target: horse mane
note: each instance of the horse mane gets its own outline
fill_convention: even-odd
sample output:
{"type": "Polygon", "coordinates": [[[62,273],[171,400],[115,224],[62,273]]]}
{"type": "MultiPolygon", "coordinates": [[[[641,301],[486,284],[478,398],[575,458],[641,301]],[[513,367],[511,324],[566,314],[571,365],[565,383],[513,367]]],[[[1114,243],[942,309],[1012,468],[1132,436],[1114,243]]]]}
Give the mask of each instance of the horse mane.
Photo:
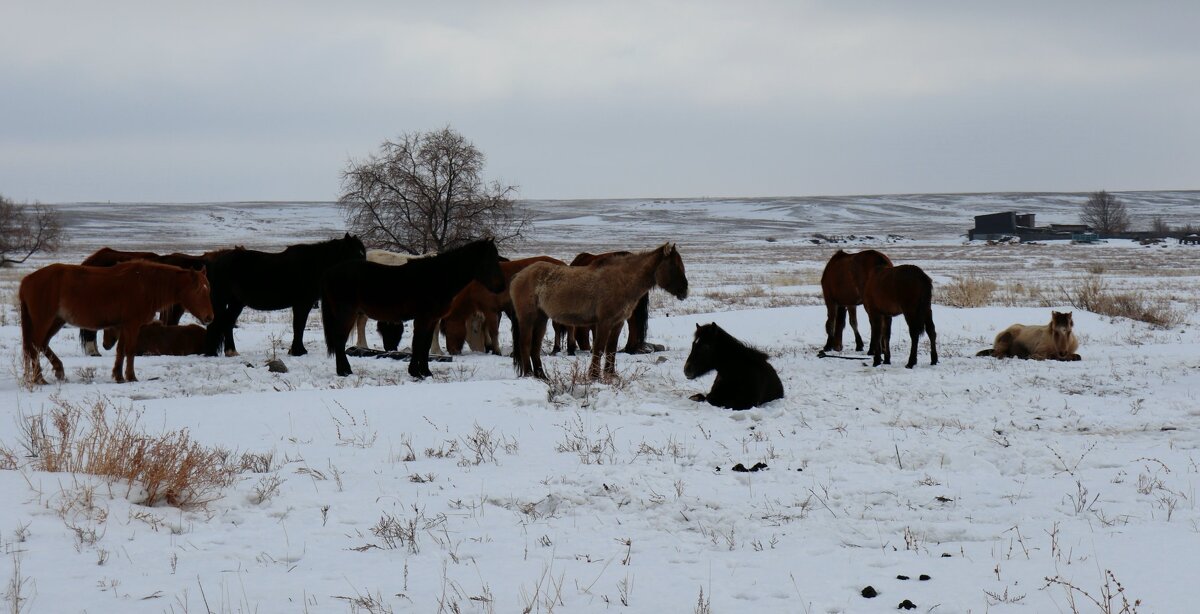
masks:
{"type": "Polygon", "coordinates": [[[419,271],[426,268],[437,267],[448,260],[453,260],[472,255],[485,247],[488,243],[493,243],[493,239],[480,239],[443,252],[427,255],[418,256],[399,266],[412,267],[408,270],[419,271]]]}
{"type": "Polygon", "coordinates": [[[357,240],[357,237],[348,235],[343,237],[330,239],[323,241],[311,243],[305,243],[289,245],[280,254],[294,254],[299,252],[320,251],[335,248],[351,240],[357,240]]]}
{"type": "Polygon", "coordinates": [[[765,352],[742,342],[714,323],[700,327],[701,334],[713,335],[715,344],[721,346],[721,351],[725,353],[727,358],[734,358],[746,361],[766,361],[769,357],[765,352]]]}

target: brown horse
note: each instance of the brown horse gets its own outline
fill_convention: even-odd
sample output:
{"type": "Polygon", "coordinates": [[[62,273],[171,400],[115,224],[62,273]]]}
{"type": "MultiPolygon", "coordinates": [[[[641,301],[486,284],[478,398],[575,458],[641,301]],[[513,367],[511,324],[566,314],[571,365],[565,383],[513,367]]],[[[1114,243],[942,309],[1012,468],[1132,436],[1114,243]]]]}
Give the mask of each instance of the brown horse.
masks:
{"type": "Polygon", "coordinates": [[[510,289],[520,335],[516,356],[520,374],[545,378],[540,355],[547,322],[551,318],[563,324],[578,327],[595,327],[596,338],[592,348],[591,377],[600,378],[601,357],[603,353],[605,378],[615,375],[615,352],[620,329],[631,315],[640,299],[656,284],[681,300],[687,297],[688,285],[684,264],[674,244],[667,243],[658,248],[642,253],[611,257],[606,262],[580,267],[562,266],[543,262],[532,264],[513,278],[510,289]]]}
{"type": "MultiPolygon", "coordinates": [[[[649,293],[647,292],[638,302],[632,314],[628,320],[628,331],[627,342],[622,352],[629,354],[638,354],[647,353],[651,351],[646,341],[648,322],[648,313],[649,293]]],[[[592,329],[580,327],[572,329],[569,333],[568,344],[568,354],[574,355],[576,346],[580,349],[587,351],[591,349],[591,337],[594,333],[592,329]]],[[[616,251],[599,254],[594,254],[586,252],[578,254],[571,262],[570,266],[588,266],[597,262],[602,263],[615,256],[630,255],[629,251],[616,251]]],[[[558,329],[555,328],[556,335],[555,346],[558,346],[558,329]]]]}
{"type": "MultiPolygon", "coordinates": [[[[92,254],[79,264],[86,266],[108,267],[132,260],[145,260],[195,270],[203,269],[208,261],[205,256],[195,256],[179,253],[162,255],[152,252],[122,251],[104,247],[92,254]]],[[[100,356],[96,343],[96,331],[81,328],[79,338],[85,354],[91,356],[100,356]]],[[[159,314],[159,320],[170,325],[178,324],[184,312],[180,305],[173,305],[159,314]]]]}
{"type": "Polygon", "coordinates": [[[871,323],[870,353],[873,357],[873,365],[890,364],[890,345],[891,321],[894,316],[903,314],[908,325],[912,344],[906,368],[913,368],[916,363],[919,338],[923,331],[928,335],[931,349],[931,365],[938,364],[936,345],[936,332],[931,310],[932,292],[932,280],[919,267],[912,265],[889,266],[881,265],[871,271],[864,290],[863,303],[871,323]]]}
{"type": "Polygon", "coordinates": [[[1014,324],[998,334],[994,341],[993,348],[979,352],[978,356],[993,356],[999,358],[1014,357],[1041,360],[1080,361],[1082,357],[1077,353],[1079,342],[1073,331],[1073,312],[1062,313],[1053,310],[1050,323],[1046,325],[1030,325],[1014,324]]]}
{"type": "MultiPolygon", "coordinates": [[[[140,327],[135,353],[139,356],[182,356],[203,354],[205,348],[206,330],[202,325],[190,324],[185,326],[164,324],[157,321],[153,321],[140,327]]],[[[111,349],[118,341],[116,329],[110,328],[104,331],[103,346],[106,350],[111,349]]]]}
{"type": "Polygon", "coordinates": [[[862,351],[864,346],[857,324],[856,306],[863,304],[863,296],[868,276],[878,266],[891,266],[892,262],[885,254],[875,250],[865,250],[852,254],[847,253],[839,249],[828,261],[821,278],[822,293],[827,310],[827,319],[826,323],[827,341],[822,351],[843,351],[842,338],[847,315],[855,338],[856,351],[862,351]]]}
{"type": "MultiPolygon", "coordinates": [[[[516,319],[507,285],[516,274],[536,262],[546,262],[557,265],[564,265],[563,261],[545,255],[499,263],[506,285],[505,289],[498,293],[490,291],[477,281],[473,281],[455,296],[449,311],[441,322],[442,330],[446,337],[446,350],[453,355],[460,355],[468,336],[468,328],[472,318],[477,314],[483,314],[483,336],[484,351],[501,356],[498,339],[500,315],[503,311],[512,321],[516,319]]],[[[560,351],[560,329],[565,332],[565,328],[555,322],[555,342],[554,353],[560,351]]]]}
{"type": "Polygon", "coordinates": [[[140,327],[152,320],[159,311],[175,304],[182,304],[186,310],[205,323],[212,322],[213,316],[208,279],[203,270],[196,271],[140,260],[135,260],[104,268],[62,264],[52,264],[27,275],[21,282],[18,294],[20,303],[25,377],[30,383],[45,384],[38,353],[44,353],[50,361],[58,380],[64,379],[63,364],[49,347],[50,340],[66,323],[96,331],[116,326],[120,333],[112,376],[117,382],[136,381],[133,365],[140,327]],[[125,362],[124,376],[120,370],[123,358],[125,362]]]}

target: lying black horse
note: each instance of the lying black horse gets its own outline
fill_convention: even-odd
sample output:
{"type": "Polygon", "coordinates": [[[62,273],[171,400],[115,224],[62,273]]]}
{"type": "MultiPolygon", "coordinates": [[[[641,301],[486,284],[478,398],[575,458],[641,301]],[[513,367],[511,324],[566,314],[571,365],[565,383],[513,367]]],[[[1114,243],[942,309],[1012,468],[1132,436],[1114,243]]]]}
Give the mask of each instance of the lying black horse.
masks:
{"type": "Polygon", "coordinates": [[[413,352],[409,366],[409,374],[417,378],[433,376],[428,367],[429,350],[437,322],[447,313],[455,296],[471,281],[478,281],[491,292],[502,292],[505,288],[504,276],[499,266],[500,259],[494,240],[485,239],[430,257],[411,260],[404,265],[392,266],[365,261],[345,262],[329,270],[325,275],[321,293],[321,309],[327,351],[336,356],[336,369],[339,376],[351,375],[352,371],[346,355],[346,342],[360,312],[381,322],[397,323],[413,319],[413,352]]]}
{"type": "Polygon", "coordinates": [[[342,238],[317,243],[293,245],[278,254],[240,248],[216,252],[207,268],[215,319],[209,327],[205,351],[206,355],[216,356],[223,344],[226,355],[237,355],[232,332],[238,316],[245,307],[265,311],[291,308],[293,312],[293,338],[289,354],[297,357],[306,353],[303,343],[303,332],[310,312],[319,296],[321,280],[326,270],[345,261],[365,261],[365,247],[359,238],[347,234],[342,238]]]}
{"type": "Polygon", "coordinates": [[[766,354],[742,343],[714,323],[702,326],[697,324],[691,351],[684,365],[684,374],[690,380],[716,369],[717,375],[709,395],[697,394],[689,398],[695,401],[706,401],[712,405],[741,411],[784,397],[782,384],[775,370],[768,362],[766,354]]]}

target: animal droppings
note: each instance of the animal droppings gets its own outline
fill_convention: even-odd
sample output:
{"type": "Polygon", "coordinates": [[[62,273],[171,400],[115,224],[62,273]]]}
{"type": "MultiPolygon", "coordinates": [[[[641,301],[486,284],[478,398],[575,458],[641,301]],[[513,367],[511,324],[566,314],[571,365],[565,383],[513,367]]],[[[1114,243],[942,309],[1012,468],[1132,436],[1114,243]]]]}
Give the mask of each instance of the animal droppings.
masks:
{"type": "Polygon", "coordinates": [[[914,603],[907,599],[906,599],[898,605],[897,609],[901,609],[908,610],[916,609],[918,607],[914,603]]]}
{"type": "Polygon", "coordinates": [[[931,579],[931,576],[930,576],[926,574],[922,574],[918,577],[920,581],[927,581],[931,579]]]}
{"type": "Polygon", "coordinates": [[[896,579],[901,580],[908,580],[911,578],[908,576],[902,575],[898,575],[897,574],[896,579]]]}
{"type": "Polygon", "coordinates": [[[876,597],[878,594],[876,590],[871,586],[869,585],[862,589],[861,593],[862,597],[870,599],[876,597]]]}
{"type": "Polygon", "coordinates": [[[767,469],[768,466],[762,462],[757,462],[752,467],[746,468],[741,462],[732,467],[732,471],[737,472],[757,472],[764,469],[767,469]]]}

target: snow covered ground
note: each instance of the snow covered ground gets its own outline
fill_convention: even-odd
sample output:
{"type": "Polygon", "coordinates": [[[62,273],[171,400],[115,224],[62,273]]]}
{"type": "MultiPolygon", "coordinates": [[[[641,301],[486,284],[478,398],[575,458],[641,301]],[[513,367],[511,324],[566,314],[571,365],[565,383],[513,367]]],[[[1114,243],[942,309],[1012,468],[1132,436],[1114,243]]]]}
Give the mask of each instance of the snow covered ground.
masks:
{"type": "MultiPolygon", "coordinates": [[[[514,376],[508,359],[472,354],[434,365],[432,381],[412,382],[402,362],[352,357],[355,375],[342,380],[322,351],[319,317],[309,321],[306,357],[285,357],[291,313],[244,312],[236,332],[241,358],[138,358],[139,383],[118,386],[107,379],[112,359],[83,357],[71,329],[55,338],[69,380],[28,392],[18,384],[20,334],[11,304],[18,272],[5,271],[0,350],[12,364],[0,378],[0,443],[19,449],[21,420],[66,402],[135,409],[149,433],[186,428],[196,441],[270,459],[202,508],[142,507],[126,487],[83,476],[18,469],[0,471],[0,573],[8,610],[35,612],[592,612],[834,612],[889,612],[908,599],[922,612],[1095,612],[1106,584],[1148,613],[1194,611],[1189,570],[1200,566],[1200,511],[1197,507],[1200,358],[1196,336],[1200,248],[1132,244],[1011,246],[962,245],[972,215],[1016,208],[1037,212],[1041,222],[1073,222],[1079,195],[928,195],[811,199],[537,202],[538,234],[520,252],[570,258],[577,251],[679,244],[693,289],[686,302],[655,292],[650,338],[669,347],[663,354],[618,358],[619,382],[568,389],[514,376]],[[931,367],[924,338],[916,369],[816,357],[825,336],[818,275],[835,246],[811,243],[813,234],[856,235],[847,248],[875,247],[931,273],[940,289],[968,276],[997,282],[997,304],[976,308],[935,307],[941,363],[931,367]],[[998,330],[1014,322],[1044,323],[1082,280],[1098,278],[1115,290],[1143,293],[1180,316],[1169,329],[1074,309],[1082,363],[1048,363],[976,358],[998,330]],[[735,413],[686,400],[710,385],[712,376],[689,382],[681,373],[695,323],[713,322],[771,354],[788,396],[759,409],[735,413]],[[269,374],[263,363],[277,351],[291,371],[269,374]],[[731,470],[760,462],[768,468],[750,474],[731,470]]],[[[75,242],[55,259],[75,262],[99,245],[194,252],[235,243],[268,248],[341,234],[341,218],[329,204],[230,203],[214,205],[63,205],[75,242]]],[[[1176,224],[1200,210],[1200,192],[1126,194],[1137,220],[1159,213],[1176,224]]],[[[583,358],[547,358],[560,385],[583,358]]],[[[909,351],[906,334],[892,338],[897,356],[909,351]]]]}

